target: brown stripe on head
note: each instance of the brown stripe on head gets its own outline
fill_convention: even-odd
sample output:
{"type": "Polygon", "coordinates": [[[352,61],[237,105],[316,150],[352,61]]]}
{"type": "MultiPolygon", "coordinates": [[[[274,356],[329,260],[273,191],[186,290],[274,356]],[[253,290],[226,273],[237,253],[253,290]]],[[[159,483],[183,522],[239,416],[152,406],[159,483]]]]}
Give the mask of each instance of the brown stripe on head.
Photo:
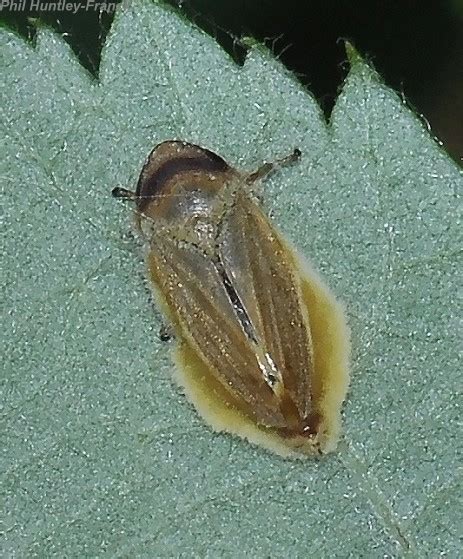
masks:
{"type": "Polygon", "coordinates": [[[137,208],[139,212],[144,212],[152,201],[162,194],[168,194],[169,189],[179,176],[190,173],[196,177],[202,174],[209,180],[214,176],[221,174],[233,174],[233,170],[222,158],[211,151],[192,144],[180,141],[165,141],[154,148],[150,154],[141,172],[136,188],[137,208]]]}

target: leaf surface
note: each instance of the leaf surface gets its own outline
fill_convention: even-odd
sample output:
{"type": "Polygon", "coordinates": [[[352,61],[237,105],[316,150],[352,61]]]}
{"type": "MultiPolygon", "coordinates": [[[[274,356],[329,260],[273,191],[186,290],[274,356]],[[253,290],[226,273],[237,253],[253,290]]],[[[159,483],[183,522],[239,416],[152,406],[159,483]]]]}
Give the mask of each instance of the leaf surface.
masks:
{"type": "Polygon", "coordinates": [[[99,82],[84,71],[60,36],[42,29],[33,47],[8,30],[1,30],[3,88],[0,106],[3,142],[0,175],[5,186],[4,331],[6,373],[2,382],[4,551],[7,556],[30,557],[260,557],[457,557],[461,471],[461,370],[458,365],[457,267],[461,265],[461,231],[458,198],[463,185],[463,175],[401,99],[350,48],[351,68],[328,125],[313,97],[271,55],[258,47],[251,49],[243,67],[237,66],[212,39],[163,5],[137,0],[119,10],[103,52],[99,82]],[[167,348],[157,340],[160,316],[153,308],[145,280],[141,246],[129,235],[130,211],[110,197],[112,186],[133,186],[147,154],[157,142],[172,138],[186,139],[214,150],[238,167],[250,169],[300,148],[302,161],[273,175],[263,188],[265,203],[275,222],[322,273],[347,306],[353,337],[352,385],[345,409],[345,437],[336,454],[319,461],[285,461],[228,435],[213,434],[171,381],[172,366],[167,348]]]}

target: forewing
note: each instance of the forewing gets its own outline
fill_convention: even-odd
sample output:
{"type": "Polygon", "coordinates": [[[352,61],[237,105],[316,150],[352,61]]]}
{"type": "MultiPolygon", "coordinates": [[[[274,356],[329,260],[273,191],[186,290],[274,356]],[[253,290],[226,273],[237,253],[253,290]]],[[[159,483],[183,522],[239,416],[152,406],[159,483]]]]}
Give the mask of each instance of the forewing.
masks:
{"type": "Polygon", "coordinates": [[[307,417],[311,410],[311,391],[310,380],[313,373],[313,355],[307,311],[302,302],[297,271],[295,267],[294,258],[280,236],[260,209],[244,190],[239,190],[232,208],[223,219],[219,241],[220,258],[253,324],[258,342],[271,357],[279,373],[279,381],[283,384],[286,400],[288,395],[297,408],[300,419],[307,417]]]}
{"type": "Polygon", "coordinates": [[[224,280],[213,258],[207,256],[199,249],[192,244],[176,242],[172,235],[156,236],[151,246],[149,257],[149,266],[152,277],[167,305],[174,321],[179,325],[183,339],[195,348],[207,366],[206,374],[211,374],[234,399],[240,401],[242,409],[262,424],[271,427],[285,427],[286,421],[280,410],[274,393],[262,375],[253,346],[240,321],[237,311],[224,284],[224,280]]]}

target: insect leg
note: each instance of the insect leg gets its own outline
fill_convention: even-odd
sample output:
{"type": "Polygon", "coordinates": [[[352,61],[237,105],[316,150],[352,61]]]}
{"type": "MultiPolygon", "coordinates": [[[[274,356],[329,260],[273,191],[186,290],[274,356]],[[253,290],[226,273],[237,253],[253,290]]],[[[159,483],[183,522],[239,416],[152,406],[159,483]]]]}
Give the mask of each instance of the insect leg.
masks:
{"type": "Polygon", "coordinates": [[[167,342],[171,340],[175,337],[175,333],[172,325],[163,322],[160,327],[159,332],[159,337],[160,341],[165,342],[167,342]]]}
{"type": "Polygon", "coordinates": [[[290,164],[298,160],[301,155],[301,151],[296,147],[293,152],[289,155],[273,162],[266,162],[261,165],[258,169],[247,176],[246,181],[249,184],[251,184],[258,180],[259,180],[266,176],[277,168],[285,165],[290,164]]]}

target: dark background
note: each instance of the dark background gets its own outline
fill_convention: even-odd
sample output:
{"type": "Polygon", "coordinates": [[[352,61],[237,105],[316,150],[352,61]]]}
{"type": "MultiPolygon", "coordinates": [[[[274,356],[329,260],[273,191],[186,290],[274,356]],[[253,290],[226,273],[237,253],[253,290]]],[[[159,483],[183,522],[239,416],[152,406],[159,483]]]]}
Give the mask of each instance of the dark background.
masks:
{"type": "MultiPolygon", "coordinates": [[[[458,161],[463,153],[463,0],[324,0],[170,0],[170,4],[178,6],[180,10],[213,36],[239,61],[243,59],[245,51],[240,44],[240,37],[251,36],[265,42],[316,96],[328,117],[346,72],[345,55],[342,38],[349,38],[361,53],[371,61],[389,85],[404,96],[409,104],[429,122],[434,135],[441,139],[448,152],[458,161]]],[[[50,25],[60,32],[76,53],[82,64],[97,76],[102,46],[115,14],[81,11],[75,15],[63,12],[40,13],[29,11],[14,12],[5,8],[0,14],[1,21],[30,39],[34,39],[37,19],[50,25]]]]}

